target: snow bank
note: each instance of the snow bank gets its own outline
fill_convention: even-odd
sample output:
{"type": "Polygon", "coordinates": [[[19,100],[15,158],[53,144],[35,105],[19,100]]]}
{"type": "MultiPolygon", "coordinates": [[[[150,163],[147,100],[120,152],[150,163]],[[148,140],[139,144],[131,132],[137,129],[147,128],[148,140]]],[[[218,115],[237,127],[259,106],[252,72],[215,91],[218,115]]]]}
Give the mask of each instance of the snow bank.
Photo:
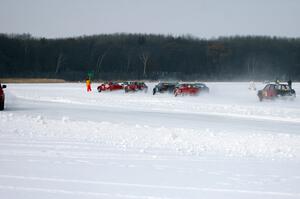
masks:
{"type": "Polygon", "coordinates": [[[39,137],[73,139],[90,142],[109,144],[123,150],[136,149],[143,153],[147,152],[148,148],[150,150],[162,149],[175,151],[181,154],[202,155],[206,155],[210,154],[232,156],[275,158],[295,158],[300,156],[300,135],[281,134],[251,133],[243,134],[239,132],[229,132],[228,130],[218,131],[209,128],[197,129],[161,127],[155,127],[148,125],[132,125],[124,123],[120,123],[84,121],[74,121],[67,117],[63,117],[59,120],[49,119],[41,115],[35,116],[19,115],[3,113],[0,116],[0,136],[8,136],[12,135],[17,136],[37,138],[39,137]]]}

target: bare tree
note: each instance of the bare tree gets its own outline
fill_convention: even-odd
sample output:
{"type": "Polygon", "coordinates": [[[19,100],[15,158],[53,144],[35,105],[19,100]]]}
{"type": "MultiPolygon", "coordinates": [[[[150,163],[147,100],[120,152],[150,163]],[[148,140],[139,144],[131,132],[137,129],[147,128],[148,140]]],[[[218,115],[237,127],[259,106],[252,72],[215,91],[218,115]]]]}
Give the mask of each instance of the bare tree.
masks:
{"type": "Polygon", "coordinates": [[[252,76],[254,75],[256,66],[257,64],[257,59],[255,55],[250,55],[252,56],[249,56],[246,62],[247,66],[247,73],[252,76]]]}
{"type": "Polygon", "coordinates": [[[128,72],[131,64],[132,59],[133,51],[132,49],[128,49],[127,52],[127,64],[125,70],[127,72],[128,72]]]}
{"type": "Polygon", "coordinates": [[[150,53],[148,52],[142,52],[139,57],[143,64],[143,76],[146,76],[146,73],[148,62],[150,58],[150,53]]]}
{"type": "Polygon", "coordinates": [[[103,60],[106,55],[106,52],[104,52],[104,53],[99,55],[97,60],[96,67],[96,72],[99,73],[100,71],[103,60]]]}
{"type": "Polygon", "coordinates": [[[100,73],[103,60],[107,54],[110,49],[109,47],[108,49],[103,52],[103,53],[99,55],[97,60],[96,67],[96,73],[100,74],[98,73],[100,73]]]}
{"type": "Polygon", "coordinates": [[[65,61],[65,57],[63,53],[61,51],[57,59],[57,61],[56,67],[55,74],[58,74],[62,65],[63,65],[65,61]]]}
{"type": "Polygon", "coordinates": [[[29,53],[29,48],[27,40],[24,40],[24,54],[23,63],[24,67],[26,67],[27,61],[27,56],[29,53]]]}
{"type": "Polygon", "coordinates": [[[130,67],[131,61],[131,56],[128,52],[127,57],[127,64],[125,70],[127,73],[130,67]]]}

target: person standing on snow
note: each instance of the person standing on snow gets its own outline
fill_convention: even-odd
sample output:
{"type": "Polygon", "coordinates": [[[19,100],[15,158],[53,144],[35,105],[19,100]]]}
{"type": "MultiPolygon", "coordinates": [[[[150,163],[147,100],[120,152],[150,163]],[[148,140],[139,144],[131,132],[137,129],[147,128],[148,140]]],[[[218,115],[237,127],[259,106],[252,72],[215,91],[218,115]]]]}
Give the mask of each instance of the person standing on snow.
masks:
{"type": "Polygon", "coordinates": [[[289,80],[287,82],[290,89],[292,89],[292,82],[293,81],[289,80]]]}
{"type": "Polygon", "coordinates": [[[91,88],[91,81],[88,77],[86,80],[87,93],[88,92],[92,91],[91,88]]]}

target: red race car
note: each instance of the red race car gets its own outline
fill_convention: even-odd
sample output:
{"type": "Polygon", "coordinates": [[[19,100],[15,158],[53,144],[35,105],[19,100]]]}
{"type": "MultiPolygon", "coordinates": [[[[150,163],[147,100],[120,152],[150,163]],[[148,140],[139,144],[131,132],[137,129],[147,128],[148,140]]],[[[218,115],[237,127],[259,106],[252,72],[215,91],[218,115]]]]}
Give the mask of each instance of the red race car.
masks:
{"type": "Polygon", "coordinates": [[[3,89],[6,88],[6,85],[1,85],[0,83],[0,110],[4,110],[5,95],[3,89]]]}
{"type": "Polygon", "coordinates": [[[278,98],[279,99],[290,99],[292,100],[296,98],[296,94],[295,90],[291,88],[292,87],[287,84],[281,84],[275,83],[277,84],[267,84],[263,89],[258,91],[258,94],[257,94],[260,101],[262,101],[265,99],[269,99],[273,100],[278,98]]]}
{"type": "Polygon", "coordinates": [[[121,90],[125,88],[124,87],[122,84],[114,82],[107,82],[109,83],[104,83],[97,87],[98,92],[107,91],[121,90]]]}
{"type": "Polygon", "coordinates": [[[205,84],[201,83],[182,83],[184,84],[180,84],[176,85],[174,92],[175,98],[178,95],[197,95],[203,92],[206,93],[210,92],[209,91],[209,89],[205,84]]]}
{"type": "Polygon", "coordinates": [[[142,91],[147,92],[148,88],[148,86],[143,82],[127,82],[129,83],[125,84],[125,88],[124,86],[125,92],[129,92],[142,91]]]}

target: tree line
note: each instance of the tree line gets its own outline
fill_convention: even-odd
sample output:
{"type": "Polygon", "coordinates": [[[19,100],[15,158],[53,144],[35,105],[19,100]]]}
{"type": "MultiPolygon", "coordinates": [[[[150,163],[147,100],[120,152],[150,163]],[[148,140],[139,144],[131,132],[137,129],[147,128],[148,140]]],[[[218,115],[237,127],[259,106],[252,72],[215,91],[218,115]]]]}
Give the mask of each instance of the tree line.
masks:
{"type": "Polygon", "coordinates": [[[191,80],[214,81],[243,80],[272,80],[276,78],[284,80],[291,79],[300,81],[300,38],[283,38],[263,36],[244,36],[222,37],[214,39],[201,39],[190,36],[180,36],[145,34],[107,34],[69,38],[48,39],[44,38],[35,38],[28,34],[15,35],[0,34],[0,77],[22,77],[59,78],[76,81],[84,79],[88,74],[92,74],[93,79],[106,80],[149,79],[149,80],[166,79],[191,80]]]}

